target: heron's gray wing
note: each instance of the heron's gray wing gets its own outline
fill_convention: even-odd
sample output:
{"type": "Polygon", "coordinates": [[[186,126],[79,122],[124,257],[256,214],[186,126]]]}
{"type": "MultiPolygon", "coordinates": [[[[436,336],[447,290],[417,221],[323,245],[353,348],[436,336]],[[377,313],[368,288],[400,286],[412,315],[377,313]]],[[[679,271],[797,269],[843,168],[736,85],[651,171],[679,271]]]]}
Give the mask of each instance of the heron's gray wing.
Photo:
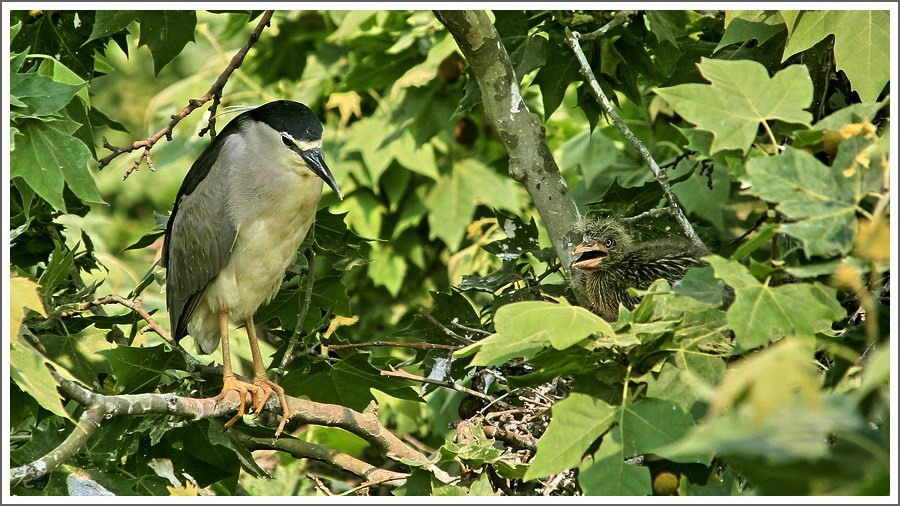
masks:
{"type": "Polygon", "coordinates": [[[215,162],[224,139],[217,138],[194,164],[184,180],[167,226],[163,255],[163,263],[166,267],[166,297],[172,333],[177,342],[187,334],[187,324],[206,287],[228,260],[236,235],[236,230],[226,209],[227,181],[226,169],[215,162]]]}

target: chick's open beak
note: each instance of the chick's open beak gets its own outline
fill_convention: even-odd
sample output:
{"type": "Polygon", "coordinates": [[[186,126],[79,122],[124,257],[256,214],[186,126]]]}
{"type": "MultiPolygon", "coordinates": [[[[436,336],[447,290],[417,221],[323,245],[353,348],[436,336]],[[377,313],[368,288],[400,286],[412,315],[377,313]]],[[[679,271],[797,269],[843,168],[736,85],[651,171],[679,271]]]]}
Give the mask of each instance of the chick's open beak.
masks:
{"type": "Polygon", "coordinates": [[[571,267],[583,270],[592,270],[598,268],[604,259],[609,253],[608,249],[602,245],[593,242],[585,241],[580,244],[573,249],[573,253],[579,256],[572,263],[571,267]]]}

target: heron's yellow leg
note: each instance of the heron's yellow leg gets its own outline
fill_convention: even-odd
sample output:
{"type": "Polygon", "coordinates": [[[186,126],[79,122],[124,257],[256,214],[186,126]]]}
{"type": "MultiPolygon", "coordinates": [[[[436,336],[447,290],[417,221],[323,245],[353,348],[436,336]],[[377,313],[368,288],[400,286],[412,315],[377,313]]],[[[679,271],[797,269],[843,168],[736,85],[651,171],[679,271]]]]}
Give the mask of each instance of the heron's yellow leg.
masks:
{"type": "Polygon", "coordinates": [[[244,381],[238,380],[232,369],[228,336],[228,313],[223,311],[219,313],[219,326],[223,357],[223,387],[221,393],[216,397],[217,402],[223,400],[229,392],[233,390],[238,392],[240,396],[240,402],[238,413],[225,424],[225,428],[229,427],[243,416],[246,410],[246,398],[249,394],[252,401],[255,385],[244,381]]]}
{"type": "Polygon", "coordinates": [[[255,326],[251,315],[247,320],[245,324],[251,349],[254,369],[254,384],[257,388],[256,396],[253,399],[253,408],[258,413],[262,411],[273,392],[277,394],[282,410],[282,417],[275,434],[276,439],[280,434],[289,418],[289,411],[284,390],[276,383],[268,379],[265,366],[262,362],[261,355],[259,349],[255,326]]]}

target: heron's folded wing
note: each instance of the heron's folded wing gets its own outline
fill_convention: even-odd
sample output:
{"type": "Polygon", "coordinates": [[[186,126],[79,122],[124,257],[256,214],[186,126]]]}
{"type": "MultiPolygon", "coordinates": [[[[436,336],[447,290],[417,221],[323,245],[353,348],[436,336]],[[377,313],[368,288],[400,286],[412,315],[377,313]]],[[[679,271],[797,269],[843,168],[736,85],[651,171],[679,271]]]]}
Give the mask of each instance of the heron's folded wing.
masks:
{"type": "Polygon", "coordinates": [[[166,278],[166,298],[173,337],[179,341],[187,332],[187,323],[206,287],[215,277],[228,260],[236,235],[236,230],[227,211],[227,175],[222,167],[214,166],[215,157],[208,150],[194,164],[186,177],[178,196],[167,226],[164,254],[164,264],[167,269],[166,278]]]}

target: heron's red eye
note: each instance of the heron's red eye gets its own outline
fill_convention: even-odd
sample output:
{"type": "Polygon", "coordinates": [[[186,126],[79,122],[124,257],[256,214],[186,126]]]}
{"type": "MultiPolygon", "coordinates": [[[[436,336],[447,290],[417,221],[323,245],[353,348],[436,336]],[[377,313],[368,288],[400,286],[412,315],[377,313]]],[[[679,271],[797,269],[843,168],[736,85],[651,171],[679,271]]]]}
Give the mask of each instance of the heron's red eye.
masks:
{"type": "Polygon", "coordinates": [[[282,136],[282,141],[284,145],[289,147],[294,145],[293,141],[289,138],[286,136],[282,136]]]}

